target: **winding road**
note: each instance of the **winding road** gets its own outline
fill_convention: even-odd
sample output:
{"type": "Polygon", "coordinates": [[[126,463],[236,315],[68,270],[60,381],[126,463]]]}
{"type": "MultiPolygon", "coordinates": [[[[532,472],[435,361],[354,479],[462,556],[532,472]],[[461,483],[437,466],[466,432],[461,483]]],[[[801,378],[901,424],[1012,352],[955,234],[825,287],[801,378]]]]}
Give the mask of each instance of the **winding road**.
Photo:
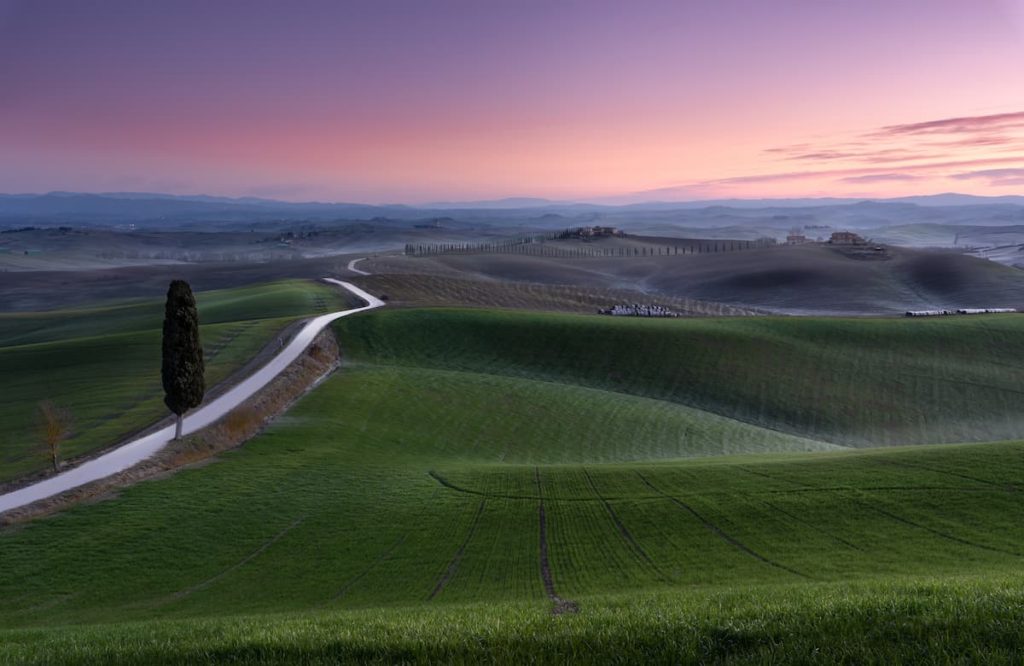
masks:
{"type": "Polygon", "coordinates": [[[367,276],[371,274],[355,267],[357,263],[365,260],[365,257],[361,258],[354,259],[348,262],[347,267],[348,270],[359,275],[367,276]]]}
{"type": "MultiPolygon", "coordinates": [[[[264,387],[300,356],[313,339],[330,323],[340,318],[384,306],[384,302],[349,282],[324,277],[325,281],[342,287],[367,302],[366,306],[325,314],[308,321],[288,344],[264,366],[222,395],[187,415],[184,420],[183,431],[185,435],[196,432],[218,420],[264,387]]],[[[0,496],[0,513],[15,509],[121,472],[143,461],[156,453],[174,439],[174,424],[135,439],[67,471],[0,496]]],[[[357,260],[353,260],[348,266],[351,271],[365,275],[369,274],[352,267],[357,260]]]]}

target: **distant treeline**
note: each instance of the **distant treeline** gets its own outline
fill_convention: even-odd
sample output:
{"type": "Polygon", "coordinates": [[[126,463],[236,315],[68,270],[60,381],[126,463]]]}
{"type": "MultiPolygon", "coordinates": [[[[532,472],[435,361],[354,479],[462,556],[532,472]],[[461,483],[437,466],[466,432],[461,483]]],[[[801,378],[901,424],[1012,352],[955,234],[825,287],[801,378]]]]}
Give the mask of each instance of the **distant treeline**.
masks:
{"type": "Polygon", "coordinates": [[[491,243],[465,243],[405,244],[405,255],[412,256],[507,254],[562,258],[667,256],[740,251],[776,245],[775,239],[692,241],[685,245],[668,245],[597,247],[589,245],[583,247],[546,243],[547,237],[528,236],[491,243]]]}
{"type": "MultiPolygon", "coordinates": [[[[0,229],[0,234],[17,233],[36,231],[52,230],[54,227],[46,227],[24,226],[25,227],[0,229]]],[[[64,234],[72,232],[74,229],[69,226],[61,226],[54,228],[60,233],[64,234]]]]}

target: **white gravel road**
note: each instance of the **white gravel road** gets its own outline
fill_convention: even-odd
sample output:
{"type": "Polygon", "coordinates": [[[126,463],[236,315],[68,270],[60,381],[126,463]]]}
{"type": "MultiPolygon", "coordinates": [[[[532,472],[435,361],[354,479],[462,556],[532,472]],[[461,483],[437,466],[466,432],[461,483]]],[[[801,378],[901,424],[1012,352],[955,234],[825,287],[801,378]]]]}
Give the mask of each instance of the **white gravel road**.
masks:
{"type": "MultiPolygon", "coordinates": [[[[307,322],[293,339],[266,365],[219,397],[186,415],[183,425],[183,434],[193,433],[216,421],[241,404],[265,386],[301,355],[314,338],[329,324],[337,319],[383,306],[384,302],[350,283],[325,277],[325,281],[344,288],[367,302],[366,306],[322,315],[307,322]]],[[[155,454],[173,439],[174,424],[139,438],[57,475],[0,496],[0,513],[35,502],[126,470],[155,454]]],[[[351,267],[355,260],[348,265],[352,271],[367,274],[351,267]]]]}
{"type": "Polygon", "coordinates": [[[371,274],[355,267],[357,263],[365,260],[365,257],[362,258],[354,259],[348,262],[347,269],[350,271],[359,275],[369,275],[371,274]]]}

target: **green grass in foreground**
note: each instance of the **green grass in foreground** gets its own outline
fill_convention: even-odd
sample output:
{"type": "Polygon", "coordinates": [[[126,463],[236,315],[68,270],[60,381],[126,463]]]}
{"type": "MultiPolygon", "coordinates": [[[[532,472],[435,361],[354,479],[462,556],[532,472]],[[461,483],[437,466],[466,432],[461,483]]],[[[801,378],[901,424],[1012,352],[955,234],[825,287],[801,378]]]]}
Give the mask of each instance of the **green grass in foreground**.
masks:
{"type": "Polygon", "coordinates": [[[620,595],[581,600],[580,614],[552,617],[536,604],[509,603],[246,616],[4,631],[0,660],[12,663],[123,664],[235,663],[240,664],[293,663],[315,664],[352,663],[646,663],[961,663],[1018,664],[1021,658],[1020,627],[1024,622],[1024,599],[1019,578],[996,581],[969,579],[907,582],[893,585],[809,585],[802,587],[756,587],[742,590],[620,595]]]}
{"type": "MultiPolygon", "coordinates": [[[[552,430],[541,440],[535,414],[520,411],[536,381],[461,375],[462,389],[476,401],[506,406],[494,412],[504,428],[524,435],[522,448],[489,434],[488,413],[461,411],[447,372],[367,368],[346,372],[321,387],[271,430],[217,464],[125,490],[120,497],[0,534],[0,627],[0,643],[24,657],[108,660],[114,652],[143,663],[165,647],[167,658],[389,658],[521,657],[529,647],[547,662],[597,641],[596,655],[727,655],[735,642],[740,656],[776,649],[774,635],[799,632],[782,654],[811,647],[900,655],[945,640],[929,627],[944,626],[962,642],[991,647],[989,632],[1009,634],[990,605],[1016,603],[1024,534],[1022,497],[1015,484],[1024,472],[1024,445],[998,444],[846,452],[732,456],[688,461],[584,463],[586,459],[623,460],[621,433],[586,401],[554,402],[561,419],[582,429],[552,430]],[[582,605],[579,618],[552,618],[541,563],[542,532],[554,593],[582,605]],[[940,584],[944,604],[930,609],[921,591],[907,598],[900,590],[919,578],[960,579],[940,584]],[[919,643],[876,645],[877,632],[902,633],[910,626],[919,643]],[[850,646],[834,644],[862,631],[875,628],[850,646]],[[847,586],[863,591],[853,601],[844,597],[847,586]],[[902,616],[907,604],[919,615],[902,616]],[[1012,581],[1006,590],[991,581],[1012,581]]],[[[638,455],[682,455],[668,437],[638,455]]]]}
{"type": "MultiPolygon", "coordinates": [[[[159,375],[163,301],[154,299],[98,308],[37,313],[0,314],[0,373],[3,397],[0,401],[0,482],[44,468],[47,464],[36,433],[35,410],[38,402],[47,398],[70,409],[75,419],[74,435],[63,447],[65,457],[73,457],[110,444],[166,415],[159,375]]],[[[207,386],[212,386],[248,362],[270,338],[296,317],[344,307],[344,299],[334,288],[310,282],[286,281],[265,285],[197,294],[207,361],[207,386]]]]}
{"type": "MultiPolygon", "coordinates": [[[[125,489],[118,497],[0,533],[0,660],[72,663],[420,661],[591,662],[1019,662],[1024,596],[1021,562],[1024,555],[1024,444],[1018,442],[831,451],[834,446],[735,421],[671,402],[610,392],[570,364],[545,368],[544,336],[534,356],[503,363],[467,353],[453,370],[429,368],[433,345],[406,332],[396,337],[374,315],[365,321],[395,353],[385,356],[352,339],[356,362],[316,390],[262,435],[213,464],[125,489]],[[551,615],[568,601],[578,605],[579,614],[551,615]]],[[[483,342],[449,337],[472,352],[483,342]]],[[[649,364],[622,371],[655,377],[649,364]]],[[[346,321],[342,333],[360,329],[346,321]]]]}

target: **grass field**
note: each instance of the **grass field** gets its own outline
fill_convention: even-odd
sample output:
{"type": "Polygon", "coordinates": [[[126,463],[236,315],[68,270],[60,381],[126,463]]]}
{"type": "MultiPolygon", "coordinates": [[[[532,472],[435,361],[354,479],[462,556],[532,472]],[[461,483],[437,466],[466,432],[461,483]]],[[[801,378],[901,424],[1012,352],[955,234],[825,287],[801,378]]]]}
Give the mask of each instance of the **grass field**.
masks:
{"type": "MultiPolygon", "coordinates": [[[[75,421],[74,436],[64,444],[64,457],[74,457],[108,445],[166,415],[159,375],[163,301],[141,300],[101,307],[33,313],[0,314],[0,369],[4,397],[0,404],[0,482],[44,468],[47,462],[39,448],[35,425],[36,403],[47,398],[71,410],[75,421]]],[[[344,307],[344,298],[333,288],[306,281],[282,281],[270,285],[198,293],[209,388],[243,366],[279,331],[296,317],[344,307]]]]}
{"type": "Polygon", "coordinates": [[[338,331],[349,355],[384,365],[440,368],[572,383],[687,405],[767,428],[842,445],[859,446],[979,441],[1024,438],[1024,412],[1019,408],[1024,397],[1024,318],[1017,315],[909,320],[905,319],[751,318],[662,320],[463,310],[382,311],[339,323],[338,331]]]}
{"type": "MultiPolygon", "coordinates": [[[[212,465],[131,487],[115,498],[0,533],[0,660],[81,663],[360,661],[683,661],[1020,661],[1019,626],[1024,618],[1022,492],[1024,445],[1015,442],[855,450],[681,405],[679,387],[691,385],[699,333],[751,338],[750,348],[790,338],[805,352],[816,341],[843,338],[846,352],[871,339],[904,348],[909,365],[889,365],[893,376],[908,374],[947,338],[973,350],[979,339],[1012,340],[1015,320],[996,317],[944,322],[763,320],[745,329],[740,321],[628,322],[574,316],[454,311],[383,311],[337,324],[350,364],[259,437],[212,465]],[[617,344],[625,348],[615,363],[624,384],[612,384],[599,359],[617,344]]],[[[807,423],[844,423],[820,400],[795,410],[807,423]]],[[[935,389],[905,395],[894,410],[937,399],[935,389]]],[[[759,366],[795,400],[779,365],[759,366]]],[[[819,392],[844,382],[839,371],[820,381],[819,392]]],[[[747,395],[737,379],[732,396],[747,395]]]]}

